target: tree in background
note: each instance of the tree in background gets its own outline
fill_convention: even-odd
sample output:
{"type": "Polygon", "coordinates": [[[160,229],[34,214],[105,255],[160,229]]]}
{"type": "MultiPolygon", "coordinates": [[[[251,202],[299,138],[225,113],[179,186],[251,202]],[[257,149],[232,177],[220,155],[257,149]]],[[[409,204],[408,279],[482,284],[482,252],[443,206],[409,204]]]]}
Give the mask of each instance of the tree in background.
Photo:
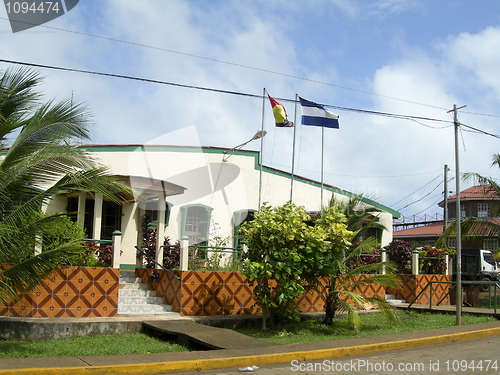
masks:
{"type": "Polygon", "coordinates": [[[14,263],[8,268],[0,271],[0,300],[15,299],[22,293],[37,287],[55,269],[81,254],[82,246],[79,237],[53,244],[52,235],[54,226],[64,225],[60,214],[40,214],[42,206],[55,196],[80,191],[101,194],[109,200],[120,202],[133,198],[130,189],[116,183],[105,168],[96,164],[84,150],[69,144],[72,139],[90,140],[91,128],[89,113],[80,105],[73,105],[71,101],[40,103],[41,93],[36,90],[41,81],[38,73],[29,69],[21,68],[6,70],[0,77],[0,145],[5,148],[0,151],[0,263],[14,263]],[[30,243],[35,233],[43,251],[36,255],[30,243]]]}

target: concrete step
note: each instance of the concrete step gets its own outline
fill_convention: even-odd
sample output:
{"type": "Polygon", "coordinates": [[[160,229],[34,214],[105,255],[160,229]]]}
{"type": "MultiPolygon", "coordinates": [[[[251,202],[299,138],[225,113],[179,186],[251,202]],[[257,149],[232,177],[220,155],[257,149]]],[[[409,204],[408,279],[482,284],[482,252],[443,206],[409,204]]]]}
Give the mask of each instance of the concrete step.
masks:
{"type": "Polygon", "coordinates": [[[139,290],[133,289],[119,289],[119,292],[118,297],[156,297],[156,292],[152,290],[148,290],[138,289],[139,290]]]}
{"type": "Polygon", "coordinates": [[[156,297],[119,297],[118,302],[120,306],[120,304],[125,305],[149,305],[147,304],[155,305],[159,305],[163,304],[163,299],[155,296],[156,297]]]}
{"type": "Polygon", "coordinates": [[[119,280],[119,284],[136,283],[141,283],[141,278],[135,277],[120,277],[119,280]]]}
{"type": "Polygon", "coordinates": [[[129,315],[138,314],[172,314],[172,307],[163,303],[163,298],[157,297],[155,291],[149,290],[147,284],[142,284],[140,278],[135,277],[135,271],[120,271],[119,285],[118,314],[125,314],[129,315]]]}
{"type": "Polygon", "coordinates": [[[170,305],[152,305],[150,304],[146,305],[142,304],[134,305],[121,305],[121,307],[119,303],[118,310],[118,314],[167,314],[172,313],[172,309],[170,305]]]}
{"type": "Polygon", "coordinates": [[[406,303],[408,302],[405,300],[400,299],[396,299],[395,295],[393,294],[386,294],[385,296],[385,300],[389,302],[390,304],[395,305],[406,303]]]}
{"type": "Polygon", "coordinates": [[[139,283],[121,283],[123,284],[119,284],[119,289],[122,290],[148,290],[148,288],[147,284],[139,283]]]}

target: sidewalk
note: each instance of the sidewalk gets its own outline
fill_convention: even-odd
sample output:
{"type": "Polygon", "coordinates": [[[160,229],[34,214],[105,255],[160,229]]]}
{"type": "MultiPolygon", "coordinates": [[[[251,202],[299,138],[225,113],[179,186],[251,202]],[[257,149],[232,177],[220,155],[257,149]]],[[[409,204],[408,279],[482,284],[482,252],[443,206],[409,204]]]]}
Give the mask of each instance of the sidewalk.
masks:
{"type": "MultiPolygon", "coordinates": [[[[371,337],[287,345],[271,344],[252,339],[240,345],[234,342],[238,336],[229,337],[226,329],[209,327],[207,336],[200,333],[201,337],[213,336],[214,340],[230,340],[234,344],[233,348],[219,350],[113,356],[24,359],[0,359],[0,374],[35,374],[39,375],[52,374],[151,374],[206,370],[221,368],[243,367],[253,365],[259,366],[282,363],[288,363],[295,359],[303,361],[373,353],[392,350],[405,349],[473,339],[496,335],[500,335],[500,321],[466,326],[456,326],[447,328],[371,337]]],[[[170,320],[170,324],[164,324],[169,330],[174,322],[170,320]]],[[[186,324],[190,330],[193,324],[186,324]]],[[[190,320],[182,319],[183,324],[190,320]]]]}

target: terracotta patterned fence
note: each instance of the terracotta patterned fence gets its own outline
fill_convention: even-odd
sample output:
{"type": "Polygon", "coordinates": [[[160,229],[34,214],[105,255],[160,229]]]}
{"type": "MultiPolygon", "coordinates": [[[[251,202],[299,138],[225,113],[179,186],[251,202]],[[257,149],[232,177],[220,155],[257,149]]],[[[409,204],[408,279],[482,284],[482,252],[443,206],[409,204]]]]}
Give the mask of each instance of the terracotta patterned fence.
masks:
{"type": "MultiPolygon", "coordinates": [[[[25,317],[112,317],[118,315],[119,269],[108,268],[66,267],[60,269],[37,290],[23,295],[17,303],[0,304],[0,316],[25,317]]],[[[172,271],[179,279],[160,269],[158,282],[149,283],[149,288],[156,291],[157,296],[162,296],[167,304],[172,305],[172,309],[184,316],[254,314],[261,313],[260,308],[256,307],[252,289],[240,273],[232,272],[172,271]]],[[[430,281],[451,281],[451,276],[437,275],[409,275],[409,278],[399,278],[403,289],[386,292],[396,294],[397,298],[411,302],[430,281]]],[[[303,312],[324,312],[324,300],[315,292],[309,292],[301,296],[296,302],[303,312]]],[[[386,291],[382,286],[367,286],[358,292],[368,297],[376,296],[384,298],[386,291]]],[[[435,305],[449,290],[451,284],[434,284],[432,301],[435,305]]],[[[136,276],[140,277],[144,283],[148,282],[151,270],[145,269],[136,269],[136,276]]],[[[416,303],[421,304],[428,304],[431,295],[428,288],[416,303]]],[[[449,297],[442,302],[449,305],[449,297]]]]}
{"type": "MultiPolygon", "coordinates": [[[[207,315],[222,315],[255,314],[261,313],[261,309],[255,306],[255,301],[252,288],[247,283],[241,274],[236,272],[172,271],[181,280],[178,280],[161,269],[159,272],[160,280],[149,284],[151,290],[156,290],[157,296],[163,296],[166,304],[172,305],[172,309],[184,316],[207,315]]],[[[304,294],[298,299],[297,304],[303,312],[319,312],[324,311],[324,299],[315,292],[309,292],[304,294]]],[[[368,297],[376,296],[384,298],[385,294],[384,287],[377,285],[369,285],[359,292],[368,297]]],[[[143,269],[136,269],[136,276],[141,278],[143,283],[147,283],[151,270],[143,269]]]]}
{"type": "MultiPolygon", "coordinates": [[[[452,276],[444,275],[408,275],[404,277],[399,277],[399,282],[402,288],[398,290],[388,289],[387,293],[395,294],[396,298],[405,300],[409,303],[413,302],[418,295],[426,286],[430,282],[452,282],[452,276]]],[[[451,284],[437,283],[433,283],[432,288],[432,305],[435,305],[443,299],[450,290],[452,286],[451,284]]],[[[430,300],[430,285],[415,303],[418,304],[428,305],[430,300]]],[[[450,299],[448,295],[441,304],[450,304],[450,299]]]]}
{"type": "Polygon", "coordinates": [[[37,290],[21,295],[20,300],[14,303],[0,304],[0,316],[25,317],[39,318],[44,317],[108,317],[117,316],[118,310],[118,294],[119,270],[111,268],[65,267],[58,270],[37,290]]]}

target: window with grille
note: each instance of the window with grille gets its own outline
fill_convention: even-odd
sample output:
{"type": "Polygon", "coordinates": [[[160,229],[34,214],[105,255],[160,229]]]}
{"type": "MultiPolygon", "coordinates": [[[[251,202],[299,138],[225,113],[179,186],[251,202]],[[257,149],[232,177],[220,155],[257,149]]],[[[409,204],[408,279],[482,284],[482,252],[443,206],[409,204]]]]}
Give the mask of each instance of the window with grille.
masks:
{"type": "Polygon", "coordinates": [[[490,208],[490,204],[488,203],[478,203],[478,218],[489,218],[491,217],[490,208]]]}
{"type": "Polygon", "coordinates": [[[498,251],[499,247],[498,246],[498,239],[484,239],[483,242],[483,249],[488,250],[489,250],[494,254],[498,251]]]}
{"type": "Polygon", "coordinates": [[[465,205],[461,205],[460,208],[460,217],[466,217],[466,214],[465,205]]]}
{"type": "Polygon", "coordinates": [[[186,206],[182,207],[183,221],[183,231],[182,235],[188,237],[190,241],[190,244],[206,244],[209,236],[209,227],[212,208],[201,205],[193,205],[191,206],[186,206]]]}

